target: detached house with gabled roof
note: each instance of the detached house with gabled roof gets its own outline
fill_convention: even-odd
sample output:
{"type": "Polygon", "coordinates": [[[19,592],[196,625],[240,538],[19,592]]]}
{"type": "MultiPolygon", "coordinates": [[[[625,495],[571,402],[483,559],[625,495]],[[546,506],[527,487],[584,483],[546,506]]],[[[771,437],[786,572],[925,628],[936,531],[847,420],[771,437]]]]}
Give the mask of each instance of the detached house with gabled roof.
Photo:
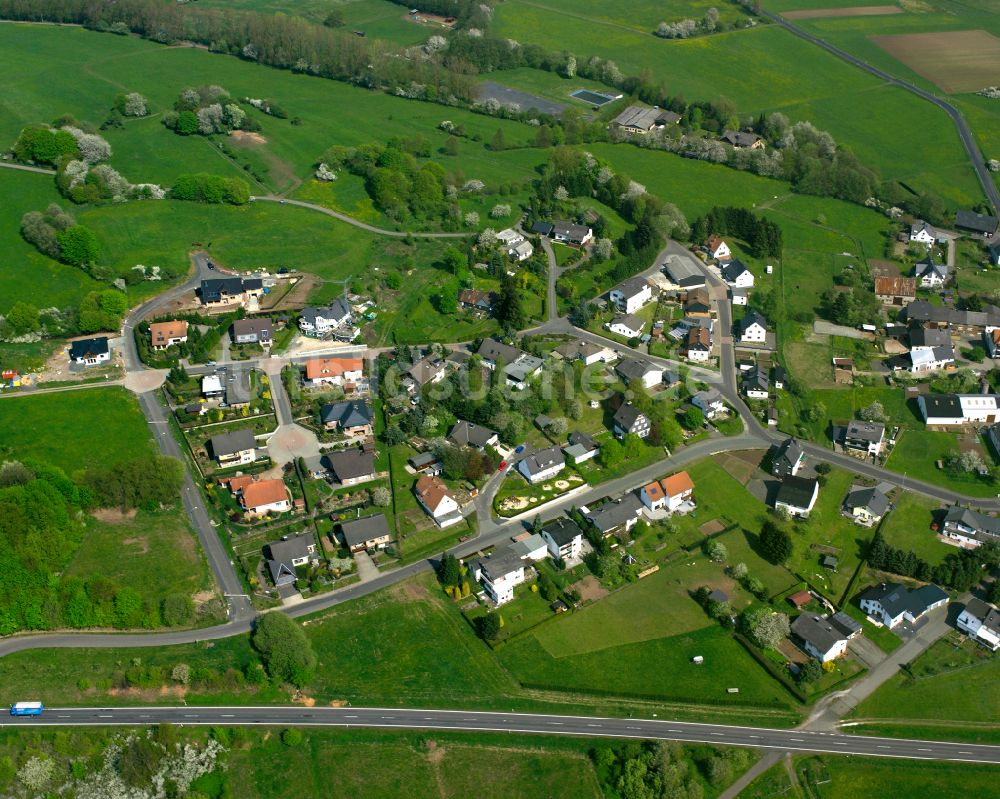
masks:
{"type": "Polygon", "coordinates": [[[722,267],[721,274],[727,285],[732,287],[749,288],[754,286],[754,274],[738,259],[733,259],[722,267]]]}
{"type": "Polygon", "coordinates": [[[586,519],[591,522],[604,537],[621,534],[629,531],[638,523],[643,507],[643,503],[636,493],[630,492],[616,500],[609,500],[598,506],[581,509],[586,519]]]}
{"type": "Polygon", "coordinates": [[[635,434],[642,438],[648,437],[651,429],[650,419],[637,408],[630,403],[624,403],[613,416],[613,432],[618,439],[630,434],[635,434]]]}
{"type": "Polygon", "coordinates": [[[264,547],[264,554],[270,576],[275,587],[279,588],[295,583],[297,577],[296,568],[317,561],[315,556],[316,545],[314,536],[308,533],[301,533],[296,535],[286,536],[278,541],[268,543],[264,547]]]}
{"type": "Polygon", "coordinates": [[[914,275],[916,280],[922,288],[932,288],[944,285],[949,280],[949,267],[947,263],[941,263],[936,261],[929,251],[926,256],[920,260],[916,262],[914,275]]]}
{"type": "Polygon", "coordinates": [[[463,420],[458,420],[448,433],[447,440],[459,446],[468,446],[483,450],[487,447],[496,445],[499,441],[498,433],[487,427],[479,425],[463,420]]]}
{"type": "Polygon", "coordinates": [[[615,371],[627,384],[634,380],[639,381],[647,389],[654,387],[662,382],[663,369],[645,360],[633,358],[623,360],[615,366],[615,371]]]}
{"type": "Polygon", "coordinates": [[[689,510],[694,508],[694,482],[687,471],[682,471],[662,479],[661,484],[666,501],[666,509],[672,513],[685,509],[689,510]]]}
{"type": "Polygon", "coordinates": [[[518,470],[530,484],[536,484],[552,478],[566,467],[565,457],[561,449],[557,446],[538,450],[523,458],[518,464],[518,470]]]}
{"type": "Polygon", "coordinates": [[[367,437],[372,435],[372,413],[366,402],[359,400],[354,400],[324,405],[320,411],[320,420],[325,429],[340,432],[345,435],[352,436],[363,436],[367,437]]]}
{"type": "Polygon", "coordinates": [[[652,287],[646,279],[641,277],[634,277],[625,281],[611,290],[608,297],[622,313],[629,314],[634,313],[652,300],[652,287]]]}
{"type": "Polygon", "coordinates": [[[364,373],[364,364],[362,358],[317,358],[308,360],[305,365],[307,382],[310,387],[317,387],[325,385],[347,386],[353,384],[354,386],[363,381],[364,373]]]}
{"type": "Polygon", "coordinates": [[[69,349],[69,357],[72,364],[85,366],[93,366],[109,362],[111,358],[111,351],[108,338],[103,336],[73,341],[69,349]]]}
{"type": "Polygon", "coordinates": [[[283,513],[289,511],[291,507],[287,488],[281,479],[267,479],[250,482],[240,490],[239,502],[248,516],[260,516],[272,513],[283,513]]]}
{"type": "Polygon", "coordinates": [[[514,599],[514,587],[525,582],[525,561],[508,546],[506,546],[483,558],[472,559],[466,564],[472,578],[481,583],[488,597],[495,605],[500,606],[514,599]]]}
{"type": "Polygon", "coordinates": [[[970,638],[994,652],[1000,649],[1000,612],[996,607],[977,598],[971,598],[960,614],[956,622],[958,629],[968,634],[970,638]]]}
{"type": "Polygon", "coordinates": [[[895,277],[881,276],[874,279],[874,291],[877,298],[883,305],[902,306],[916,300],[916,279],[908,277],[895,277]]]}
{"type": "Polygon", "coordinates": [[[889,496],[880,484],[874,487],[860,486],[852,486],[844,502],[844,511],[858,524],[869,527],[878,524],[891,507],[889,496]]]}
{"type": "Polygon", "coordinates": [[[234,276],[232,277],[207,279],[201,281],[199,292],[202,304],[208,307],[218,307],[239,304],[246,304],[251,298],[261,296],[264,292],[262,279],[258,278],[245,278],[234,276]]]}
{"type": "Polygon", "coordinates": [[[263,347],[270,347],[272,340],[272,324],[269,318],[248,318],[234,321],[231,329],[232,341],[236,344],[258,344],[263,347]]]}
{"type": "Polygon", "coordinates": [[[456,496],[438,476],[424,475],[419,478],[414,486],[414,490],[417,500],[439,527],[443,528],[457,523],[462,520],[459,503],[456,496]]]}
{"type": "Polygon", "coordinates": [[[345,545],[352,553],[364,550],[381,549],[392,540],[392,535],[386,518],[382,513],[342,522],[340,525],[341,537],[345,545]]]}
{"type": "Polygon", "coordinates": [[[848,645],[848,637],[827,618],[816,614],[803,613],[797,617],[791,625],[791,631],[793,638],[803,651],[823,663],[833,660],[846,654],[848,645]]]}
{"type": "Polygon", "coordinates": [[[186,342],[188,338],[188,322],[183,320],[171,320],[169,321],[151,323],[149,328],[151,345],[153,350],[163,350],[175,345],[186,342]]]}
{"type": "Polygon", "coordinates": [[[767,339],[768,323],[764,316],[754,309],[750,309],[743,318],[737,323],[737,331],[739,343],[744,344],[765,344],[767,339]]]}
{"type": "Polygon", "coordinates": [[[818,497],[819,484],[817,480],[793,476],[783,477],[775,499],[775,509],[786,509],[792,516],[806,518],[812,510],[818,497]]]}
{"type": "Polygon", "coordinates": [[[720,139],[737,149],[746,149],[761,150],[765,149],[766,144],[763,138],[755,133],[742,131],[726,130],[720,139]]]}
{"type": "Polygon", "coordinates": [[[951,505],[944,515],[940,535],[955,542],[964,548],[971,549],[977,548],[983,543],[1000,543],[1000,518],[984,514],[974,510],[956,505],[951,505]]]}
{"type": "Polygon", "coordinates": [[[612,332],[629,339],[636,338],[640,336],[645,326],[645,321],[633,314],[626,314],[615,317],[608,325],[608,329],[612,332]]]}
{"type": "Polygon", "coordinates": [[[252,429],[245,428],[212,436],[208,441],[209,448],[221,469],[252,463],[256,460],[256,442],[252,429]]]}
{"type": "Polygon", "coordinates": [[[795,437],[789,437],[776,449],[771,461],[771,474],[780,477],[795,476],[805,461],[805,451],[795,437]]]}
{"type": "Polygon", "coordinates": [[[353,311],[348,302],[342,298],[332,300],[326,308],[308,307],[301,311],[298,322],[300,331],[307,336],[321,338],[331,334],[336,330],[346,328],[353,324],[353,311]]]}
{"type": "Polygon", "coordinates": [[[937,241],[938,237],[937,231],[929,224],[923,220],[916,220],[911,226],[910,231],[909,240],[930,247],[937,241]]]}
{"type": "Polygon", "coordinates": [[[936,585],[930,584],[911,590],[900,584],[894,583],[883,583],[867,590],[860,595],[859,602],[860,608],[876,621],[891,628],[903,622],[913,623],[932,609],[946,605],[950,597],[936,585]]]}
{"type": "Polygon", "coordinates": [[[549,553],[554,560],[566,561],[579,557],[582,550],[583,531],[579,527],[572,519],[560,518],[543,527],[540,534],[547,544],[549,553]]]}
{"type": "Polygon", "coordinates": [[[715,260],[722,261],[728,261],[731,257],[731,250],[723,238],[715,234],[711,234],[706,241],[704,248],[709,257],[715,260]]]}
{"type": "Polygon", "coordinates": [[[960,210],[956,212],[955,223],[956,228],[967,232],[977,234],[987,239],[991,238],[997,231],[1000,220],[995,216],[982,214],[974,211],[960,210]]]}

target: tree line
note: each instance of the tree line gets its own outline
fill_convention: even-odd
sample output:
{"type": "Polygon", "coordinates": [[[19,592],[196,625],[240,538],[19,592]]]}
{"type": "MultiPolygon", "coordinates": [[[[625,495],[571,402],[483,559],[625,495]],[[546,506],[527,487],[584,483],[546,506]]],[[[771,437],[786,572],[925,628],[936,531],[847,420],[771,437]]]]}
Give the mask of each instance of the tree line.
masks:
{"type": "Polygon", "coordinates": [[[784,237],[779,225],[744,208],[715,206],[703,217],[694,221],[691,226],[691,241],[702,242],[710,233],[722,236],[732,236],[746,243],[757,258],[781,258],[784,237]]]}
{"type": "Polygon", "coordinates": [[[946,556],[940,564],[933,566],[910,550],[894,547],[886,543],[880,532],[876,532],[869,546],[868,563],[871,568],[948,587],[958,591],[966,591],[981,581],[984,575],[984,569],[991,570],[1000,566],[1000,546],[993,543],[985,543],[973,550],[959,550],[946,556]]]}

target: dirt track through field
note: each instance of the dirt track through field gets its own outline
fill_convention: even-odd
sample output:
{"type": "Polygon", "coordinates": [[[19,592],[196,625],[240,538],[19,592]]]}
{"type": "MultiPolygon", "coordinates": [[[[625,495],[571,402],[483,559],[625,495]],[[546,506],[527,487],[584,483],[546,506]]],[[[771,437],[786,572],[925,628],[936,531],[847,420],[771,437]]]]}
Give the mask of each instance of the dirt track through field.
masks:
{"type": "Polygon", "coordinates": [[[869,16],[899,14],[904,12],[899,6],[891,5],[876,6],[843,7],[819,9],[806,9],[781,12],[785,18],[793,20],[833,17],[869,16]]]}
{"type": "Polygon", "coordinates": [[[870,40],[915,72],[936,85],[946,93],[974,92],[997,83],[1000,72],[1000,39],[984,30],[874,36],[870,40]]]}

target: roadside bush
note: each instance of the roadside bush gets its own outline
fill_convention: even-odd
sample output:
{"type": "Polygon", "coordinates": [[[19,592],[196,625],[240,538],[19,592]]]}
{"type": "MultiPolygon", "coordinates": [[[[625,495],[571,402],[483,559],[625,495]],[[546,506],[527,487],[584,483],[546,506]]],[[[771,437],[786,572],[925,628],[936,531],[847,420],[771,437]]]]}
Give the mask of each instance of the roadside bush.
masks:
{"type": "Polygon", "coordinates": [[[250,186],[240,178],[226,178],[205,173],[187,173],[179,175],[170,190],[170,196],[174,199],[219,204],[243,205],[250,201],[250,186]]]}
{"type": "Polygon", "coordinates": [[[259,652],[268,675],[275,680],[289,683],[301,688],[309,681],[317,663],[316,655],[311,644],[302,627],[290,618],[281,613],[267,613],[257,623],[251,640],[253,645],[259,652]]]}

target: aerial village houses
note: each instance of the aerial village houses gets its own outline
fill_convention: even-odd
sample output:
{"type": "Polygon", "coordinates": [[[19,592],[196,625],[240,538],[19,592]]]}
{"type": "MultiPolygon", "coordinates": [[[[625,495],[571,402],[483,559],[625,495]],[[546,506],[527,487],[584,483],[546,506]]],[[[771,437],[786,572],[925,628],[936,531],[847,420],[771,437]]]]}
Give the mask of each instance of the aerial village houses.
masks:
{"type": "Polygon", "coordinates": [[[325,385],[342,386],[346,391],[353,390],[363,381],[364,373],[363,358],[317,358],[306,361],[306,382],[311,387],[319,387],[325,385]]]}
{"type": "Polygon", "coordinates": [[[298,322],[300,331],[306,336],[318,338],[324,338],[334,333],[334,331],[345,329],[353,323],[353,312],[347,301],[342,298],[336,298],[325,308],[307,307],[301,311],[298,322]]]}
{"type": "Polygon", "coordinates": [[[651,428],[650,419],[637,408],[630,403],[623,403],[613,417],[614,435],[618,438],[622,438],[626,435],[631,434],[637,435],[641,438],[648,438],[651,428]]]}
{"type": "Polygon", "coordinates": [[[636,277],[625,281],[611,290],[609,294],[609,298],[619,311],[625,314],[633,314],[652,300],[652,287],[646,279],[640,277],[636,277]]]}
{"type": "Polygon", "coordinates": [[[626,384],[630,384],[634,380],[640,382],[646,389],[650,389],[657,385],[662,383],[663,369],[645,360],[633,358],[623,360],[615,366],[615,373],[619,375],[626,384]]]}
{"type": "Polygon", "coordinates": [[[867,590],[860,595],[859,602],[861,609],[877,622],[891,628],[905,621],[912,623],[916,621],[932,609],[946,605],[949,600],[948,595],[935,585],[930,584],[911,590],[902,585],[893,583],[883,583],[867,590]]]}
{"type": "Polygon", "coordinates": [[[754,286],[754,275],[739,259],[733,259],[722,267],[721,274],[726,283],[731,287],[749,288],[754,286]]]}
{"type": "Polygon", "coordinates": [[[439,477],[428,475],[422,475],[416,482],[414,489],[417,500],[438,526],[442,528],[458,523],[462,520],[460,509],[456,496],[439,477]]]}
{"type": "Polygon", "coordinates": [[[232,325],[232,339],[234,344],[257,344],[266,348],[271,346],[272,340],[272,324],[270,319],[264,318],[248,318],[234,321],[232,325]]]}
{"type": "Polygon", "coordinates": [[[253,481],[243,485],[239,492],[239,502],[248,516],[261,516],[273,513],[278,514],[286,512],[291,509],[287,488],[281,479],[266,479],[253,481]]]}
{"type": "Polygon", "coordinates": [[[329,452],[323,455],[323,460],[333,474],[337,482],[342,486],[349,486],[375,479],[377,475],[375,465],[376,453],[372,449],[350,448],[344,450],[329,452]]]}
{"type": "Polygon", "coordinates": [[[681,119],[680,115],[668,110],[663,110],[657,107],[647,108],[636,105],[630,105],[611,121],[612,126],[619,128],[628,133],[643,135],[655,130],[661,129],[668,125],[677,124],[681,119]]]}
{"type": "Polygon", "coordinates": [[[514,599],[514,587],[525,582],[525,564],[523,559],[509,548],[505,547],[487,557],[474,559],[466,563],[472,579],[481,583],[488,597],[495,605],[500,606],[514,599]]]}
{"type": "Polygon", "coordinates": [[[563,221],[558,221],[552,224],[551,238],[557,242],[579,247],[583,247],[591,241],[593,237],[592,229],[586,226],[563,221]]]}
{"type": "Polygon", "coordinates": [[[960,614],[956,622],[958,629],[966,633],[973,640],[994,652],[1000,649],[1000,611],[995,607],[973,596],[967,603],[960,614]]]}
{"type": "Polygon", "coordinates": [[[578,558],[582,551],[583,532],[575,522],[566,518],[559,518],[543,527],[540,533],[547,545],[549,553],[553,559],[564,562],[578,558]]]}
{"type": "Polygon", "coordinates": [[[996,216],[982,214],[972,211],[960,210],[956,212],[955,227],[960,230],[977,235],[985,239],[991,239],[996,232],[1000,221],[996,216]]]}
{"type": "Polygon", "coordinates": [[[71,363],[80,366],[93,366],[109,362],[111,358],[111,351],[108,338],[103,336],[73,341],[69,349],[69,358],[71,363]]]}
{"type": "Polygon", "coordinates": [[[804,518],[808,517],[813,508],[818,497],[819,485],[817,480],[790,475],[783,478],[779,486],[775,500],[775,509],[786,509],[789,514],[795,517],[804,518]]]}
{"type": "Polygon", "coordinates": [[[598,345],[588,341],[580,340],[575,340],[557,347],[553,352],[568,361],[580,360],[586,367],[601,361],[607,363],[613,361],[617,357],[611,348],[598,345]]]}
{"type": "Polygon", "coordinates": [[[479,311],[485,313],[491,313],[497,300],[497,296],[495,292],[470,289],[467,288],[459,290],[458,301],[463,308],[467,308],[479,311]]]}
{"type": "Polygon", "coordinates": [[[694,483],[686,470],[663,479],[661,483],[667,510],[672,513],[682,510],[687,506],[693,509],[694,499],[694,483]]]}
{"type": "Polygon", "coordinates": [[[208,447],[221,469],[253,463],[256,459],[256,442],[252,430],[245,428],[212,436],[208,441],[208,447]]]}
{"type": "Polygon", "coordinates": [[[917,220],[911,226],[909,241],[922,244],[928,247],[934,245],[938,238],[938,234],[934,228],[923,220],[917,220]]]}
{"type": "Polygon", "coordinates": [[[744,344],[766,344],[768,328],[766,319],[759,312],[751,308],[737,325],[739,343],[744,344]]]}
{"type": "Polygon", "coordinates": [[[523,458],[518,464],[518,470],[530,484],[536,484],[552,478],[566,467],[565,458],[561,449],[556,446],[538,450],[523,458]]]}
{"type": "Polygon", "coordinates": [[[731,257],[731,251],[726,242],[719,236],[713,234],[708,237],[705,246],[705,250],[710,258],[719,261],[728,261],[731,257]]]}
{"type": "Polygon", "coordinates": [[[683,291],[706,286],[706,279],[704,273],[688,259],[675,258],[663,266],[661,270],[666,282],[660,287],[665,290],[676,291],[683,291]]]}
{"type": "Polygon", "coordinates": [[[315,555],[316,547],[314,536],[308,533],[301,533],[296,535],[286,536],[279,541],[271,542],[265,545],[264,554],[269,574],[276,588],[294,584],[297,578],[296,568],[316,561],[315,555]]]}
{"type": "Polygon", "coordinates": [[[880,522],[883,517],[890,508],[891,504],[887,491],[882,485],[872,487],[856,485],[851,488],[844,501],[844,508],[845,514],[850,516],[854,522],[860,525],[870,527],[880,522]]]}
{"type": "Polygon", "coordinates": [[[203,305],[210,308],[227,307],[233,305],[247,305],[251,299],[258,298],[264,293],[263,281],[259,278],[226,277],[202,280],[199,291],[200,298],[203,305]]]}
{"type": "Polygon", "coordinates": [[[326,430],[339,432],[344,435],[355,437],[370,437],[372,433],[372,413],[366,402],[359,400],[352,400],[324,405],[320,411],[320,420],[326,430]]]}
{"type": "Polygon", "coordinates": [[[447,440],[459,446],[469,446],[480,450],[497,445],[499,441],[499,434],[487,427],[468,422],[464,420],[458,420],[448,433],[447,440]]]}
{"type": "Polygon", "coordinates": [[[726,130],[721,138],[722,141],[731,145],[737,149],[753,149],[751,150],[765,149],[765,141],[756,133],[740,131],[726,130]]]}
{"type": "Polygon", "coordinates": [[[846,453],[864,458],[880,456],[885,439],[885,425],[877,422],[870,422],[854,419],[843,430],[842,439],[836,434],[846,453]]]}
{"type": "Polygon", "coordinates": [[[874,291],[878,300],[884,305],[901,306],[908,304],[916,299],[916,279],[909,277],[890,277],[883,276],[875,278],[874,291]]]}
{"type": "Polygon", "coordinates": [[[954,364],[955,358],[954,348],[949,335],[946,330],[924,329],[911,329],[909,334],[910,342],[910,371],[915,374],[939,370],[954,364]]]}
{"type": "Polygon", "coordinates": [[[483,365],[491,371],[495,370],[498,364],[504,364],[503,371],[508,386],[517,390],[523,390],[527,387],[529,379],[540,373],[543,365],[542,359],[505,344],[494,339],[489,338],[482,341],[477,354],[481,357],[483,365]]]}
{"type": "Polygon", "coordinates": [[[640,336],[645,325],[644,321],[634,314],[626,314],[615,317],[608,325],[608,329],[612,332],[630,339],[635,338],[640,336]]]}
{"type": "Polygon", "coordinates": [[[947,510],[943,518],[940,533],[943,538],[957,544],[963,548],[972,549],[979,547],[982,543],[1000,543],[1000,520],[996,517],[987,515],[974,510],[956,505],[952,505],[947,510]]]}
{"type": "Polygon", "coordinates": [[[370,516],[362,517],[340,523],[340,536],[345,546],[353,553],[364,550],[382,549],[393,539],[385,516],[381,513],[370,516]]]}
{"type": "Polygon", "coordinates": [[[919,409],[929,429],[939,428],[960,427],[982,424],[991,425],[1000,421],[1000,395],[990,394],[928,394],[918,396],[917,401],[919,409]]]}
{"type": "Polygon", "coordinates": [[[926,256],[920,260],[916,262],[914,275],[921,288],[930,288],[939,287],[945,284],[949,278],[949,268],[947,263],[941,263],[936,261],[929,251],[926,256]]]}
{"type": "Polygon", "coordinates": [[[634,492],[630,492],[618,499],[607,501],[600,505],[588,507],[582,510],[586,519],[591,522],[604,537],[623,535],[632,529],[638,522],[643,510],[644,505],[639,496],[634,492]]]}
{"type": "Polygon", "coordinates": [[[508,228],[497,233],[497,239],[509,257],[520,262],[529,259],[534,251],[531,243],[520,233],[512,229],[508,228]]]}
{"type": "Polygon", "coordinates": [[[187,342],[188,338],[188,322],[181,320],[168,321],[151,323],[149,329],[152,350],[163,350],[175,345],[187,342]]]}
{"type": "Polygon", "coordinates": [[[687,338],[683,348],[680,354],[689,360],[695,362],[709,362],[712,348],[711,340],[711,336],[708,330],[702,327],[696,327],[689,330],[687,338]]]}
{"type": "Polygon", "coordinates": [[[568,460],[577,465],[593,458],[599,453],[600,447],[596,441],[590,436],[581,432],[571,432],[568,438],[568,445],[563,447],[563,451],[568,460]]]}

